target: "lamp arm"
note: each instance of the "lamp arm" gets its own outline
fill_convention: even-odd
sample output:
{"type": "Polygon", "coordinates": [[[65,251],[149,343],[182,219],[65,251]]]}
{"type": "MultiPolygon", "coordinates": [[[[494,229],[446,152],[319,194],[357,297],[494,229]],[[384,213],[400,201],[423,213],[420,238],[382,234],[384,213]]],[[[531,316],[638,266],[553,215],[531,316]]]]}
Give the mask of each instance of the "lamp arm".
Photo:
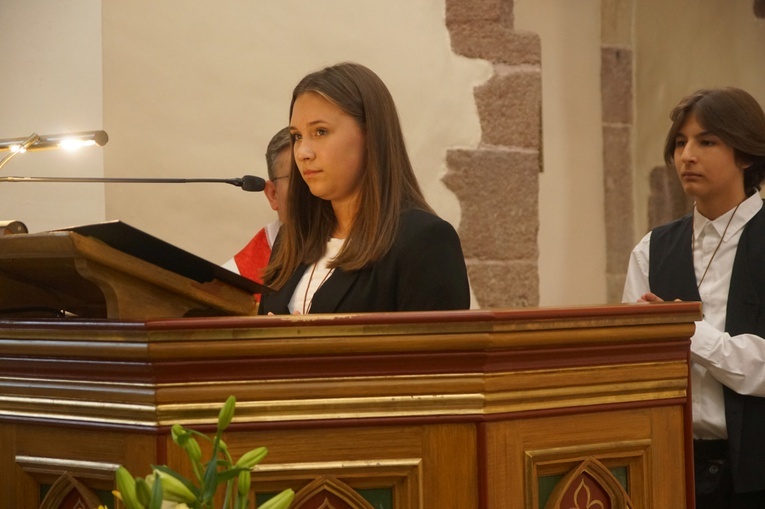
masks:
{"type": "Polygon", "coordinates": [[[34,133],[25,140],[20,144],[20,148],[16,151],[12,151],[1,160],[0,161],[0,169],[11,159],[19,153],[24,151],[31,145],[39,141],[39,134],[34,133]]]}

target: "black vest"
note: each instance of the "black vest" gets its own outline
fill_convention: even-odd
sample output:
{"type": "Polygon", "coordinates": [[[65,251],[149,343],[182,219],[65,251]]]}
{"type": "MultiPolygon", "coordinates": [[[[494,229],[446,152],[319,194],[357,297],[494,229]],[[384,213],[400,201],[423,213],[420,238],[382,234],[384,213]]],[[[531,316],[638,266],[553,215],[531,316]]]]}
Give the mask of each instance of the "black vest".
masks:
{"type": "MultiPolygon", "coordinates": [[[[726,330],[731,336],[750,332],[765,339],[765,246],[765,206],[745,226],[737,250],[733,267],[726,311],[726,330]]],[[[724,386],[725,410],[731,462],[735,491],[742,492],[765,490],[765,398],[741,395],[724,386]]],[[[665,300],[701,301],[697,288],[692,255],[692,214],[656,229],[651,233],[650,252],[649,283],[651,291],[665,300]]]]}

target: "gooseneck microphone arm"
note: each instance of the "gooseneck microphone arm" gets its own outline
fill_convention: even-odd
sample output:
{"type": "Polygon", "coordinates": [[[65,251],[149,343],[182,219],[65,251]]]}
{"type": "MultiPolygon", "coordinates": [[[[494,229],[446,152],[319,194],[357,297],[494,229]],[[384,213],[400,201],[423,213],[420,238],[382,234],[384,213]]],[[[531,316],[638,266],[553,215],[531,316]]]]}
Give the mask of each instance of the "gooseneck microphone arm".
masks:
{"type": "Polygon", "coordinates": [[[227,183],[241,188],[245,191],[254,192],[263,191],[265,187],[265,180],[260,177],[250,175],[246,175],[240,178],[224,179],[201,178],[197,179],[171,178],[128,178],[66,177],[32,177],[0,176],[0,182],[21,182],[76,183],[227,183]]]}

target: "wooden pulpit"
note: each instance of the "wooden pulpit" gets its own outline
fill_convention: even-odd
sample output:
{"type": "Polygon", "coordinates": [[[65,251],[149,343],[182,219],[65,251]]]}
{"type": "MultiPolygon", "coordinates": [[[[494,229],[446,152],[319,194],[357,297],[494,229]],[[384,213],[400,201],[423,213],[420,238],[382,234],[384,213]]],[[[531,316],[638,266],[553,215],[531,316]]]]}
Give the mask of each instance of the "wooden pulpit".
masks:
{"type": "MultiPolygon", "coordinates": [[[[229,394],[238,397],[235,418],[224,438],[233,457],[262,444],[270,453],[253,474],[252,495],[258,501],[289,486],[297,492],[294,508],[496,509],[631,508],[693,508],[691,405],[689,397],[689,340],[701,310],[697,302],[571,308],[262,317],[0,319],[0,508],[62,508],[72,493],[82,493],[83,507],[96,497],[113,508],[114,471],[121,463],[136,475],[145,476],[151,464],[166,464],[191,476],[184,454],[172,441],[168,430],[174,422],[212,434],[219,409],[229,394]]],[[[70,235],[50,241],[75,243],[70,235]]]]}

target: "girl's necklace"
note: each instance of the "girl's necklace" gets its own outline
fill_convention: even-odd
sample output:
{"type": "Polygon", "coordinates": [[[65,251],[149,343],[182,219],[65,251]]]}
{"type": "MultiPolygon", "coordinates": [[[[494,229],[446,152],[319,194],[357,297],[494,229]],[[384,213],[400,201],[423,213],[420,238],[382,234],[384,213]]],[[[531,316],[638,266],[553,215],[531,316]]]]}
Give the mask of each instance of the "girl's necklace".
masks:
{"type": "Polygon", "coordinates": [[[314,274],[317,267],[318,262],[315,262],[312,267],[307,286],[305,291],[302,309],[302,314],[306,314],[310,311],[312,304],[314,296],[327,280],[333,272],[334,268],[329,270],[324,276],[316,289],[313,293],[310,300],[308,300],[308,293],[310,289],[314,274]]]}
{"type": "Polygon", "coordinates": [[[710,267],[712,262],[724,239],[728,229],[740,205],[740,202],[735,208],[733,212],[726,225],[722,235],[709,260],[701,278],[700,279],[697,285],[697,290],[699,289],[710,267]]]}

